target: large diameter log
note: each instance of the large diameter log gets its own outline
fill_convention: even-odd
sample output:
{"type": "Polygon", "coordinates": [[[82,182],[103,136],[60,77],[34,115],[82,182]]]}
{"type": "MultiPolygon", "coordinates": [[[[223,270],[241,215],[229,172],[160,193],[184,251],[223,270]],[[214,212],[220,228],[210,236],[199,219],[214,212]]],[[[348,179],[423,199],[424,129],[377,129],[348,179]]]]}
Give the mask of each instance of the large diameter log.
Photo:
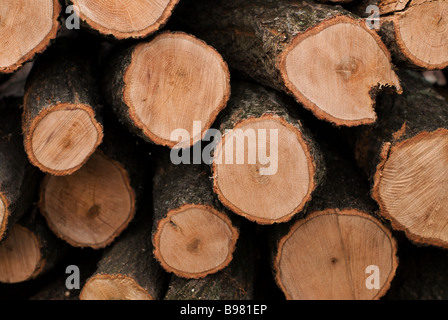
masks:
{"type": "Polygon", "coordinates": [[[398,262],[396,256],[397,248],[396,243],[390,231],[376,215],[377,206],[369,196],[368,183],[361,178],[349,161],[329,149],[324,150],[328,171],[327,180],[315,193],[311,202],[304,212],[305,217],[273,229],[273,269],[276,281],[284,293],[287,299],[346,300],[358,299],[363,300],[378,299],[386,293],[395,274],[398,262]],[[373,279],[372,271],[377,272],[378,278],[371,288],[373,279]]]}
{"type": "Polygon", "coordinates": [[[447,205],[446,184],[448,163],[446,157],[446,151],[448,147],[448,104],[445,99],[435,92],[420,74],[404,71],[399,74],[403,84],[404,92],[402,96],[382,96],[378,103],[378,112],[381,118],[375,126],[347,132],[354,141],[355,154],[359,164],[369,174],[373,184],[371,194],[380,206],[380,214],[389,219],[395,229],[404,231],[409,239],[416,242],[448,247],[447,218],[447,205]]]}
{"type": "Polygon", "coordinates": [[[371,11],[365,9],[370,5],[375,5],[379,8],[380,22],[380,28],[379,33],[392,54],[393,60],[396,64],[422,69],[442,69],[448,67],[448,3],[443,0],[430,1],[426,0],[368,0],[362,2],[356,6],[355,12],[365,16],[371,15],[371,11]]]}
{"type": "Polygon", "coordinates": [[[109,101],[120,120],[124,123],[135,133],[147,141],[171,147],[187,147],[200,140],[211,125],[220,111],[225,107],[230,94],[230,75],[226,64],[218,52],[204,42],[190,35],[180,32],[164,32],[148,42],[140,43],[112,56],[104,78],[104,88],[109,101]],[[171,135],[176,130],[184,130],[189,134],[179,139],[179,135],[171,135]],[[195,131],[193,124],[196,120],[200,125],[195,131]]]}
{"type": "Polygon", "coordinates": [[[128,225],[133,218],[141,199],[147,172],[148,161],[139,145],[137,140],[132,137],[121,127],[112,122],[106,131],[103,143],[84,166],[76,172],[67,176],[55,176],[47,174],[42,182],[40,196],[40,209],[54,233],[59,237],[73,246],[80,247],[103,248],[112,243],[115,239],[128,225]]]}
{"type": "Polygon", "coordinates": [[[17,222],[12,228],[6,239],[0,243],[0,282],[5,283],[19,283],[34,279],[53,269],[64,256],[67,248],[64,243],[56,238],[48,228],[45,222],[36,210],[34,210],[17,222]]]}
{"type": "Polygon", "coordinates": [[[30,209],[36,195],[38,182],[40,177],[37,169],[30,164],[23,147],[23,137],[21,133],[21,98],[5,98],[0,101],[0,206],[0,241],[4,238],[9,230],[23,215],[26,211],[30,209]]]}
{"type": "Polygon", "coordinates": [[[36,54],[42,53],[50,44],[53,39],[55,39],[60,26],[59,18],[61,7],[58,0],[44,0],[40,1],[30,0],[19,1],[13,0],[3,0],[0,9],[0,46],[0,74],[5,73],[12,73],[22,66],[26,62],[32,60],[36,54]]]}
{"type": "Polygon", "coordinates": [[[98,264],[97,270],[87,281],[80,294],[80,300],[155,300],[163,298],[163,293],[166,289],[166,274],[154,258],[151,237],[151,221],[152,215],[142,211],[140,216],[113,245],[107,248],[98,264]]]}
{"type": "Polygon", "coordinates": [[[103,0],[98,1],[86,0],[66,0],[67,5],[74,5],[73,10],[84,24],[86,26],[105,36],[111,36],[116,39],[143,38],[148,36],[164,26],[168,20],[179,0],[133,0],[125,1],[103,0]]]}
{"type": "Polygon", "coordinates": [[[294,110],[294,102],[274,91],[255,84],[235,81],[232,85],[232,96],[225,110],[218,121],[222,139],[217,142],[212,164],[214,189],[222,203],[232,211],[252,221],[262,224],[270,224],[289,221],[297,212],[302,210],[307,202],[311,199],[311,194],[320,183],[325,175],[325,165],[321,157],[318,145],[314,142],[314,138],[302,124],[300,118],[294,110]],[[244,157],[243,164],[239,159],[244,157]]]}
{"type": "Polygon", "coordinates": [[[61,44],[56,44],[36,61],[27,80],[24,99],[23,129],[25,149],[31,162],[45,172],[55,175],[65,175],[73,173],[83,165],[101,142],[103,137],[103,129],[98,117],[100,110],[98,86],[94,77],[96,72],[92,58],[86,53],[76,52],[75,45],[69,45],[68,41],[60,40],[61,44]]]}
{"type": "Polygon", "coordinates": [[[231,68],[263,84],[285,92],[291,95],[306,108],[312,111],[317,117],[339,125],[351,126],[375,122],[374,99],[380,87],[393,86],[400,92],[399,80],[392,69],[389,53],[378,35],[367,27],[365,21],[356,17],[339,6],[330,6],[303,1],[252,1],[243,4],[236,0],[222,0],[210,5],[208,1],[186,1],[180,4],[175,20],[187,25],[195,34],[217,48],[231,68]]]}
{"type": "Polygon", "coordinates": [[[233,257],[233,253],[239,233],[227,212],[220,204],[213,191],[207,168],[202,165],[172,165],[169,158],[165,161],[161,161],[154,178],[153,198],[154,204],[154,219],[153,232],[154,254],[165,270],[181,277],[188,278],[201,278],[221,270],[229,264],[233,257]]]}

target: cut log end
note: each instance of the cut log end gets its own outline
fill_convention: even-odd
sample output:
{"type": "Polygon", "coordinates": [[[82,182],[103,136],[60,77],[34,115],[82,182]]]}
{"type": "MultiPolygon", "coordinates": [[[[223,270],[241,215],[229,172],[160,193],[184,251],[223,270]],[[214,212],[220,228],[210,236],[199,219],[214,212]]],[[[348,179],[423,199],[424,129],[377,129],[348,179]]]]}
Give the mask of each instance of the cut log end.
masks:
{"type": "Polygon", "coordinates": [[[6,210],[7,206],[5,196],[4,198],[3,194],[0,194],[0,235],[3,235],[5,231],[7,223],[7,214],[6,210]]]}
{"type": "Polygon", "coordinates": [[[160,262],[164,269],[181,277],[188,278],[201,278],[218,271],[222,269],[228,265],[232,259],[238,234],[237,230],[232,224],[231,220],[224,214],[208,206],[202,205],[186,205],[168,213],[166,218],[159,221],[157,230],[154,235],[154,255],[160,262]]]}
{"type": "Polygon", "coordinates": [[[238,123],[231,134],[225,135],[218,145],[213,165],[214,188],[223,203],[234,212],[260,224],[271,224],[290,220],[295,213],[299,212],[310,198],[311,194],[315,187],[314,175],[315,165],[308,146],[305,142],[299,130],[291,124],[287,123],[283,118],[270,115],[265,115],[259,118],[250,118],[238,123]],[[270,162],[266,164],[260,163],[260,151],[266,148],[265,155],[270,157],[270,162]],[[244,156],[244,164],[237,163],[238,158],[244,156]],[[248,142],[241,146],[240,141],[244,141],[248,142]],[[247,140],[241,133],[245,133],[247,140]]]}
{"type": "Polygon", "coordinates": [[[276,274],[276,280],[288,299],[322,299],[326,300],[355,299],[367,300],[378,299],[386,293],[394,276],[397,265],[396,250],[396,243],[387,229],[369,215],[360,211],[351,209],[343,210],[330,209],[311,214],[306,219],[300,220],[292,227],[290,232],[280,240],[278,247],[278,253],[275,258],[274,267],[276,274]],[[368,288],[366,283],[373,284],[367,280],[372,270],[368,271],[369,266],[378,267],[378,277],[376,287],[368,288]]]}
{"type": "Polygon", "coordinates": [[[70,0],[74,5],[81,19],[87,23],[90,27],[104,35],[111,35],[117,39],[140,38],[146,37],[158,30],[167,22],[179,0],[138,0],[126,1],[104,0],[70,0]]]}
{"type": "Polygon", "coordinates": [[[323,22],[313,29],[298,35],[281,57],[280,70],[286,85],[299,102],[312,111],[318,118],[327,120],[337,125],[353,126],[372,123],[376,121],[376,114],[374,110],[374,97],[372,97],[372,88],[384,86],[395,87],[400,93],[401,89],[398,77],[392,69],[390,55],[378,35],[372,32],[365,26],[365,22],[344,16],[339,16],[323,22]]]}
{"type": "Polygon", "coordinates": [[[73,246],[82,247],[103,248],[112,242],[126,227],[135,215],[135,195],[130,185],[128,174],[119,163],[111,160],[98,151],[91,158],[80,170],[69,176],[58,176],[46,175],[41,190],[40,209],[54,233],[73,246]]]}
{"type": "Polygon", "coordinates": [[[40,267],[41,261],[41,255],[39,241],[29,229],[19,225],[15,225],[11,230],[9,235],[0,245],[0,282],[5,283],[17,283],[32,279],[40,267]]]}
{"type": "Polygon", "coordinates": [[[446,189],[448,178],[448,173],[446,169],[448,165],[448,129],[439,129],[433,132],[423,132],[411,138],[398,143],[390,148],[384,147],[383,158],[374,177],[374,185],[372,195],[379,204],[381,209],[380,213],[392,221],[394,228],[405,231],[408,237],[415,242],[435,245],[448,248],[448,225],[442,222],[447,221],[448,213],[448,201],[446,189]]]}
{"type": "Polygon", "coordinates": [[[132,54],[132,61],[124,77],[125,88],[124,93],[124,100],[130,108],[130,116],[147,137],[155,143],[172,147],[177,145],[182,148],[188,147],[201,139],[220,111],[226,106],[230,93],[230,75],[226,64],[218,52],[208,45],[192,36],[179,32],[165,32],[150,42],[138,45],[132,54]],[[171,137],[173,131],[185,129],[190,135],[186,138],[181,134],[171,137]],[[199,121],[199,130],[193,130],[193,121],[199,121]],[[176,140],[182,135],[182,141],[176,140]]]}
{"type": "Polygon", "coordinates": [[[101,274],[93,277],[87,281],[80,294],[80,300],[153,300],[155,299],[132,278],[124,275],[101,275],[101,274]]]}
{"type": "Polygon", "coordinates": [[[55,39],[59,28],[59,23],[58,19],[61,8],[58,0],[44,0],[40,1],[28,0],[21,1],[9,0],[3,0],[0,9],[0,46],[2,49],[0,52],[0,73],[11,73],[15,71],[25,63],[30,60],[38,53],[42,53],[50,43],[51,40],[55,39]]]}
{"type": "Polygon", "coordinates": [[[101,124],[98,123],[90,107],[82,105],[69,105],[63,104],[51,108],[35,118],[29,129],[29,133],[25,141],[25,147],[31,162],[43,171],[56,175],[67,175],[72,173],[79,169],[87,160],[101,142],[103,137],[103,130],[101,124]]]}
{"type": "Polygon", "coordinates": [[[448,66],[448,3],[445,1],[428,1],[421,4],[412,6],[402,14],[397,14],[395,26],[395,31],[398,44],[401,50],[412,63],[425,69],[442,69],[448,66]]]}

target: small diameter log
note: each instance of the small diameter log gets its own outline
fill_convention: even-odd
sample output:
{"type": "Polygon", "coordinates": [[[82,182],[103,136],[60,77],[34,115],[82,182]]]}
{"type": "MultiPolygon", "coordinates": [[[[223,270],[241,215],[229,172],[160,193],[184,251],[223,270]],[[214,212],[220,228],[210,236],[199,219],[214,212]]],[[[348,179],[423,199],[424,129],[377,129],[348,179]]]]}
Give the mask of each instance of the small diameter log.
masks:
{"type": "Polygon", "coordinates": [[[40,209],[53,232],[59,237],[75,247],[90,247],[96,249],[104,248],[115,240],[118,235],[125,229],[134,217],[142,192],[145,177],[147,164],[137,141],[131,137],[118,126],[112,124],[106,132],[103,143],[84,166],[72,175],[64,176],[55,176],[47,174],[42,183],[40,195],[40,209]]]}
{"type": "Polygon", "coordinates": [[[370,177],[373,184],[371,195],[380,205],[380,214],[389,219],[395,229],[404,231],[409,239],[415,242],[435,245],[448,248],[448,200],[446,188],[448,161],[446,155],[448,144],[448,103],[424,80],[420,74],[409,71],[404,71],[399,74],[403,84],[404,92],[401,96],[381,96],[378,103],[379,122],[373,127],[359,128],[347,132],[353,142],[356,159],[360,165],[370,177]]]}
{"type": "Polygon", "coordinates": [[[226,210],[221,206],[213,191],[207,168],[202,165],[188,165],[184,164],[176,166],[171,163],[169,158],[165,161],[161,161],[154,178],[153,198],[154,204],[154,218],[153,233],[154,255],[165,270],[185,278],[201,278],[221,270],[229,264],[233,257],[233,253],[239,232],[229,217],[226,210]]]}
{"type": "Polygon", "coordinates": [[[204,42],[190,35],[180,32],[164,32],[148,42],[143,42],[116,54],[111,57],[105,76],[103,76],[105,93],[119,118],[124,123],[135,133],[147,141],[170,147],[188,147],[201,139],[214,121],[219,112],[225,107],[230,94],[230,75],[226,64],[218,52],[204,42]]]}
{"type": "Polygon", "coordinates": [[[218,121],[220,131],[223,136],[217,143],[212,165],[214,186],[214,190],[223,204],[235,213],[260,224],[270,224],[289,221],[297,212],[302,210],[311,197],[312,193],[322,180],[325,174],[325,165],[313,137],[304,127],[294,109],[294,102],[273,91],[258,85],[244,82],[234,82],[232,86],[232,96],[227,107],[218,121]]]}
{"type": "Polygon", "coordinates": [[[13,0],[2,0],[2,4],[0,8],[0,74],[5,73],[12,73],[22,66],[26,62],[32,60],[36,54],[42,53],[56,37],[58,31],[60,27],[59,17],[61,10],[61,6],[58,0],[40,0],[42,1],[28,0],[19,1],[13,0]]]}
{"type": "Polygon", "coordinates": [[[23,217],[20,221],[13,226],[7,238],[0,243],[0,282],[5,283],[19,283],[33,279],[41,275],[54,268],[59,261],[65,256],[66,248],[65,244],[57,239],[48,228],[42,218],[37,211],[33,209],[28,215],[23,217]]]}
{"type": "Polygon", "coordinates": [[[288,299],[338,300],[355,299],[365,300],[378,299],[386,293],[395,274],[398,262],[396,256],[396,243],[389,230],[375,214],[376,208],[375,204],[369,196],[368,182],[362,180],[350,163],[337,154],[325,149],[325,158],[328,170],[327,180],[315,193],[310,204],[304,211],[305,217],[287,225],[282,225],[273,230],[273,268],[276,281],[288,299]],[[373,280],[372,272],[376,272],[377,279],[373,280]]]}
{"type": "Polygon", "coordinates": [[[448,64],[448,3],[444,0],[366,0],[355,6],[354,11],[363,16],[368,17],[373,13],[369,10],[366,10],[369,5],[374,5],[379,8],[380,20],[380,28],[379,33],[390,51],[392,55],[394,63],[409,67],[432,70],[446,68],[448,64]]]}
{"type": "Polygon", "coordinates": [[[125,1],[105,0],[66,0],[66,5],[74,5],[73,10],[81,20],[85,26],[103,35],[110,36],[119,40],[131,38],[143,38],[148,36],[163,27],[170,17],[179,0],[129,0],[125,1]]]}
{"type": "Polygon", "coordinates": [[[254,244],[253,232],[247,228],[247,230],[241,230],[241,234],[244,239],[239,238],[237,247],[235,251],[234,257],[228,266],[222,270],[214,274],[209,275],[201,279],[186,279],[173,275],[170,280],[167,292],[164,299],[167,300],[254,300],[254,289],[256,266],[255,268],[256,258],[256,252],[254,244]]]}
{"type": "Polygon", "coordinates": [[[80,300],[155,300],[162,299],[166,283],[166,274],[154,258],[151,237],[151,216],[145,210],[141,215],[112,246],[106,249],[103,256],[99,262],[96,272],[88,279],[81,292],[80,296],[80,300]]]}
{"type": "Polygon", "coordinates": [[[222,0],[210,5],[208,1],[187,1],[179,6],[177,20],[186,25],[197,35],[215,47],[234,70],[265,85],[285,92],[291,95],[319,118],[337,125],[353,126],[375,122],[374,99],[379,88],[393,86],[400,92],[399,80],[392,69],[389,53],[378,35],[367,27],[365,21],[338,6],[331,6],[303,1],[275,1],[257,0],[242,4],[239,0],[222,0]]]}
{"type": "Polygon", "coordinates": [[[92,59],[89,55],[77,51],[75,45],[70,45],[61,40],[60,45],[56,44],[36,61],[27,80],[24,99],[23,129],[25,149],[31,162],[45,172],[55,175],[68,175],[79,169],[87,160],[101,142],[103,137],[103,130],[98,117],[100,111],[98,86],[94,78],[95,71],[92,59]]]}
{"type": "Polygon", "coordinates": [[[23,147],[23,138],[21,132],[21,98],[5,98],[0,101],[0,241],[6,236],[9,229],[22,217],[24,213],[30,209],[37,193],[37,187],[40,176],[37,169],[30,164],[23,147]]]}

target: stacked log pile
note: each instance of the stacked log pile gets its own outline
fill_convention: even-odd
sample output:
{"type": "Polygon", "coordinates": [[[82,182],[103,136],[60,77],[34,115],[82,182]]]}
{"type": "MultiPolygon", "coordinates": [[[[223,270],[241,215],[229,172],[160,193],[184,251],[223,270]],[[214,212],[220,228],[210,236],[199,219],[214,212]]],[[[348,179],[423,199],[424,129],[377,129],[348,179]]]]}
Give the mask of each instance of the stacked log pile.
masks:
{"type": "Polygon", "coordinates": [[[0,7],[0,298],[47,300],[308,300],[447,299],[444,270],[448,240],[448,91],[445,69],[448,65],[448,0],[213,0],[97,0],[2,0],[0,7]]]}

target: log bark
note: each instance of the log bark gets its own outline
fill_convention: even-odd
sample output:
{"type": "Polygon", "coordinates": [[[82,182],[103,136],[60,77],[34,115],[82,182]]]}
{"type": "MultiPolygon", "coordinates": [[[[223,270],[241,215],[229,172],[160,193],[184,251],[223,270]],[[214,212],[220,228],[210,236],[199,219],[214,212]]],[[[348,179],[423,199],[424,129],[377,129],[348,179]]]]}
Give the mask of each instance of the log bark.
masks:
{"type": "Polygon", "coordinates": [[[32,0],[20,1],[10,0],[2,1],[2,7],[0,11],[0,20],[4,22],[0,26],[0,46],[2,49],[0,53],[0,74],[5,73],[12,73],[18,70],[22,65],[47,49],[55,38],[60,27],[59,17],[61,10],[61,6],[58,0],[45,0],[37,2],[32,0]]]}
{"type": "Polygon", "coordinates": [[[212,168],[213,172],[214,190],[223,204],[235,213],[260,224],[271,224],[289,221],[297,212],[300,212],[311,198],[311,194],[320,183],[325,175],[325,165],[313,136],[302,123],[300,116],[294,107],[294,102],[270,89],[249,82],[232,82],[232,96],[226,108],[216,122],[223,138],[216,142],[212,168]]]}
{"type": "Polygon", "coordinates": [[[338,6],[331,6],[303,1],[253,1],[243,4],[235,0],[221,0],[212,6],[206,1],[186,1],[180,4],[178,14],[173,17],[177,23],[217,48],[232,69],[267,86],[283,91],[291,95],[319,118],[338,125],[351,126],[372,123],[377,119],[374,110],[375,97],[379,88],[391,86],[400,91],[399,79],[392,69],[389,53],[379,36],[367,27],[364,21],[338,6]]]}
{"type": "Polygon", "coordinates": [[[68,247],[61,241],[56,238],[48,228],[44,220],[39,214],[36,207],[12,227],[11,231],[8,236],[0,245],[0,282],[5,283],[18,283],[28,281],[36,278],[52,270],[64,257],[68,247]]]}
{"type": "Polygon", "coordinates": [[[106,249],[103,256],[99,262],[96,272],[88,279],[81,292],[80,296],[80,300],[152,300],[161,299],[166,288],[166,274],[154,258],[152,253],[153,249],[151,239],[151,217],[144,209],[139,217],[113,245],[106,249]]]}
{"type": "Polygon", "coordinates": [[[153,187],[154,213],[153,235],[154,255],[165,270],[185,278],[201,278],[221,270],[229,264],[233,257],[233,253],[239,233],[235,221],[231,220],[227,211],[222,207],[213,191],[210,179],[210,174],[205,165],[184,164],[178,165],[173,165],[168,157],[162,156],[155,175],[153,187]]]}
{"type": "Polygon", "coordinates": [[[363,16],[367,17],[372,14],[365,9],[370,5],[374,5],[378,7],[381,20],[379,33],[390,51],[392,55],[394,63],[404,67],[429,70],[442,69],[448,67],[448,43],[446,40],[448,33],[448,19],[446,18],[448,10],[448,4],[442,0],[437,1],[427,0],[407,0],[403,1],[395,0],[366,0],[361,2],[354,7],[353,11],[363,16]]]}
{"type": "Polygon", "coordinates": [[[446,205],[445,184],[446,174],[445,169],[446,159],[444,150],[447,142],[448,106],[446,100],[432,89],[429,83],[425,82],[421,74],[407,70],[400,73],[404,90],[403,96],[382,96],[379,100],[377,109],[381,120],[374,126],[345,132],[353,144],[356,159],[372,181],[372,197],[378,202],[381,215],[390,220],[394,228],[405,232],[409,239],[415,242],[448,247],[448,239],[446,235],[446,205]]]}
{"type": "Polygon", "coordinates": [[[146,141],[170,147],[183,148],[189,147],[202,138],[215,119],[218,114],[225,106],[230,94],[230,75],[226,64],[222,59],[219,53],[202,41],[190,35],[180,32],[172,32],[168,31],[160,34],[148,42],[143,42],[112,54],[103,78],[105,95],[122,123],[126,124],[131,130],[146,141]],[[178,135],[173,135],[174,130],[183,131],[178,135]],[[198,128],[193,127],[195,121],[199,122],[198,128]]]}
{"type": "Polygon", "coordinates": [[[56,44],[36,61],[27,80],[24,99],[23,129],[25,149],[31,162],[45,172],[55,175],[66,175],[71,174],[80,168],[88,159],[102,141],[103,133],[100,116],[100,106],[98,86],[95,79],[95,63],[89,52],[79,50],[76,42],[72,44],[70,39],[60,39],[58,44],[56,44]]]}
{"type": "Polygon", "coordinates": [[[40,193],[40,209],[54,233],[74,247],[90,247],[96,249],[101,249],[111,244],[129,225],[142,201],[146,182],[149,178],[149,158],[145,148],[140,145],[138,140],[130,135],[126,130],[114,121],[108,116],[103,143],[84,166],[72,175],[64,176],[55,176],[47,174],[43,180],[40,193]]]}
{"type": "Polygon", "coordinates": [[[384,297],[384,300],[448,300],[448,293],[446,289],[447,282],[446,269],[448,266],[448,257],[445,249],[433,247],[418,247],[408,242],[400,244],[399,254],[400,266],[389,291],[384,297]]]}
{"type": "Polygon", "coordinates": [[[235,251],[234,257],[228,266],[222,270],[201,279],[186,279],[173,275],[170,280],[167,292],[164,298],[166,300],[254,300],[255,295],[254,288],[255,287],[257,254],[256,255],[254,232],[247,226],[241,229],[241,233],[242,237],[238,240],[238,245],[235,251]]]}
{"type": "Polygon", "coordinates": [[[80,19],[84,28],[87,28],[101,35],[118,40],[145,38],[163,27],[169,19],[179,0],[165,0],[159,1],[155,0],[147,1],[137,0],[116,2],[108,0],[95,1],[81,0],[65,0],[66,6],[73,5],[71,12],[76,14],[80,19]]]}
{"type": "Polygon", "coordinates": [[[30,208],[37,194],[37,187],[40,177],[38,170],[29,163],[23,147],[23,137],[21,133],[21,98],[5,98],[0,101],[0,187],[0,240],[4,239],[11,228],[30,208]]]}
{"type": "Polygon", "coordinates": [[[398,263],[396,255],[397,249],[396,242],[388,227],[376,213],[377,207],[369,195],[368,181],[363,180],[350,161],[343,157],[336,149],[327,146],[322,148],[328,169],[327,179],[315,193],[312,200],[303,213],[304,217],[272,230],[273,271],[277,283],[287,299],[346,300],[358,299],[362,300],[379,299],[386,293],[394,276],[398,263]],[[368,278],[373,269],[380,274],[374,287],[368,287],[372,282],[368,278]]]}

